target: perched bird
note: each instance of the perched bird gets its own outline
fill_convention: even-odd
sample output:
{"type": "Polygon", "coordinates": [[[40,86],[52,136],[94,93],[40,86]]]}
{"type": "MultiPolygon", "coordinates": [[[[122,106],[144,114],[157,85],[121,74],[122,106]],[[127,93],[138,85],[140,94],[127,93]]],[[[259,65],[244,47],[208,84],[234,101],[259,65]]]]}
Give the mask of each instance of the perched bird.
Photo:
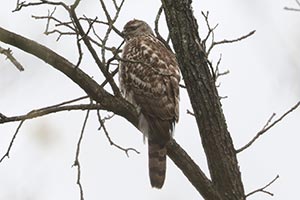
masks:
{"type": "Polygon", "coordinates": [[[135,105],[139,113],[139,123],[138,128],[148,139],[149,169],[149,176],[152,187],[161,188],[164,184],[166,169],[166,158],[167,152],[166,145],[172,136],[174,128],[175,122],[178,122],[179,116],[179,91],[180,71],[174,54],[159,40],[155,36],[149,25],[145,22],[140,20],[135,19],[130,21],[125,25],[122,33],[125,39],[125,45],[123,49],[122,57],[119,68],[119,77],[121,92],[126,100],[135,105]]]}

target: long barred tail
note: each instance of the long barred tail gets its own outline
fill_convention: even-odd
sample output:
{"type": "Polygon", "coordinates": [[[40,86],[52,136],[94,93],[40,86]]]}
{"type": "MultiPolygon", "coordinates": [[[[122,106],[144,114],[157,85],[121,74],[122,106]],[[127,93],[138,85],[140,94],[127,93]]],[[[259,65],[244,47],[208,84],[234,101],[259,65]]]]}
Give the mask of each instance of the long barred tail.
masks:
{"type": "Polygon", "coordinates": [[[166,157],[167,151],[165,145],[160,144],[155,142],[156,141],[148,140],[148,144],[149,164],[149,174],[150,180],[152,187],[158,188],[162,188],[163,184],[164,184],[166,169],[166,157]]]}

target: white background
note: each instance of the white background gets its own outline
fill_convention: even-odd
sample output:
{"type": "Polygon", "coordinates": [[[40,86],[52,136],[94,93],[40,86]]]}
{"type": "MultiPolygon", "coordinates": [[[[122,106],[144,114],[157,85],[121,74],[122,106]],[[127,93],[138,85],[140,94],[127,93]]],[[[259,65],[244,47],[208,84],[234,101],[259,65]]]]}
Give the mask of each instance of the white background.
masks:
{"type": "MultiPolygon", "coordinates": [[[[214,64],[222,53],[221,70],[230,70],[230,74],[220,79],[221,85],[219,92],[221,96],[229,96],[222,102],[228,125],[236,148],[243,146],[261,129],[273,112],[279,116],[300,100],[300,13],[287,11],[282,7],[298,7],[293,0],[239,1],[235,0],[221,1],[207,1],[193,2],[194,11],[198,21],[201,38],[205,37],[207,29],[201,11],[209,11],[211,25],[219,24],[215,34],[216,41],[236,38],[256,29],[255,35],[238,43],[216,47],[212,52],[211,58],[214,64]]],[[[0,164],[0,200],[36,200],[79,199],[79,190],[76,184],[77,173],[76,168],[71,167],[74,161],[77,141],[86,112],[77,111],[54,114],[42,118],[25,121],[13,146],[10,157],[0,164]]],[[[129,159],[122,151],[110,146],[102,131],[97,130],[98,126],[96,114],[92,112],[84,135],[80,157],[82,168],[82,183],[86,200],[102,199],[200,199],[198,193],[173,163],[168,159],[166,182],[162,190],[152,189],[149,182],[147,164],[147,146],[143,144],[141,134],[125,120],[119,117],[115,117],[106,123],[111,136],[117,144],[126,147],[133,147],[139,150],[141,154],[130,153],[129,159]]],[[[276,200],[297,199],[300,176],[299,145],[299,121],[300,113],[298,109],[264,135],[251,147],[238,155],[239,162],[246,193],[265,185],[279,173],[280,178],[267,189],[276,195],[271,197],[261,192],[248,198],[259,200],[271,199],[276,200]]],[[[0,42],[1,47],[6,48],[10,47],[15,55],[25,68],[25,72],[20,72],[0,54],[0,112],[8,116],[24,114],[33,109],[47,106],[84,95],[81,89],[61,73],[35,57],[0,42]]],[[[56,43],[56,36],[47,36],[43,34],[46,22],[32,19],[30,15],[45,15],[54,8],[46,6],[27,8],[19,12],[10,12],[15,8],[16,0],[2,0],[0,8],[0,26],[37,41],[64,56],[75,64],[77,60],[77,52],[73,37],[65,37],[56,43]]],[[[180,121],[176,128],[175,138],[208,175],[207,166],[200,139],[193,117],[186,114],[186,110],[191,108],[185,91],[181,90],[180,121]]],[[[160,4],[159,0],[127,0],[116,25],[120,30],[126,22],[134,18],[145,20],[153,27],[155,17],[160,4]]],[[[0,157],[4,154],[18,123],[0,124],[0,157]]],[[[105,20],[99,1],[82,1],[79,7],[79,13],[105,20]]],[[[95,80],[101,82],[96,65],[86,52],[81,68],[94,76],[95,80]]],[[[121,41],[119,37],[111,37],[109,45],[118,46],[121,41]]],[[[62,19],[67,19],[68,15],[58,8],[56,16],[62,19]]],[[[167,29],[163,19],[159,29],[165,37],[167,29]]],[[[64,2],[71,4],[70,0],[64,2]]]]}

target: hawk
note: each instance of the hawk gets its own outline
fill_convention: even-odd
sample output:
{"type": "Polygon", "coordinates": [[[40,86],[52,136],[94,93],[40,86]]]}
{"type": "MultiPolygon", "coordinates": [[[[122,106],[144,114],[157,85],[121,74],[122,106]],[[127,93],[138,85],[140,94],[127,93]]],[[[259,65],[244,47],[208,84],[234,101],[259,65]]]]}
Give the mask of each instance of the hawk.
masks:
{"type": "Polygon", "coordinates": [[[166,145],[172,136],[175,123],[179,118],[179,91],[180,71],[174,54],[159,40],[155,36],[149,25],[143,21],[134,19],[130,21],[125,25],[122,33],[125,39],[125,45],[123,49],[122,57],[119,69],[119,79],[121,92],[126,100],[135,105],[139,113],[139,121],[138,128],[148,139],[149,173],[150,180],[152,187],[158,188],[162,187],[165,179],[166,165],[166,153],[167,155],[166,145]]]}

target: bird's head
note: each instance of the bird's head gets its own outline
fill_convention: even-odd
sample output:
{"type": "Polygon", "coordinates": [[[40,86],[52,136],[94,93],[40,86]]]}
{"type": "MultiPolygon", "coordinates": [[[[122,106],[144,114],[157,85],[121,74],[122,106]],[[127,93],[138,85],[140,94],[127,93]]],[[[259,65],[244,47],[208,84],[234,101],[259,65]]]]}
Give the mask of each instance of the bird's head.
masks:
{"type": "Polygon", "coordinates": [[[123,37],[127,40],[128,40],[135,37],[143,35],[154,35],[152,30],[150,26],[145,22],[141,20],[134,19],[134,20],[129,21],[124,27],[122,33],[123,37]]]}

